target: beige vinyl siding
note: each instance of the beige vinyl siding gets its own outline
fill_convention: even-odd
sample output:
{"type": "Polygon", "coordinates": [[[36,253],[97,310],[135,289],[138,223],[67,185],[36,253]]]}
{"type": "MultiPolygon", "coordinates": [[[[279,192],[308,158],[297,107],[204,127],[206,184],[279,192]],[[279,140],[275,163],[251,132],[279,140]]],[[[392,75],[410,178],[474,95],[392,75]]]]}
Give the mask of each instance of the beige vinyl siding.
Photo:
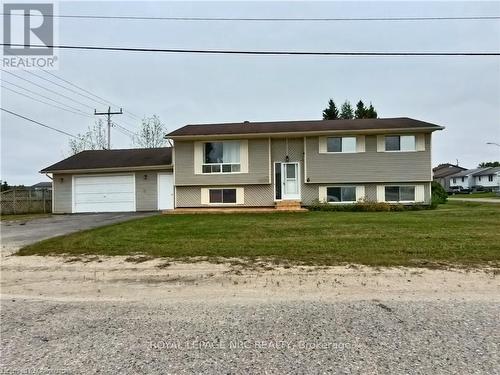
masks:
{"type": "Polygon", "coordinates": [[[54,174],[53,177],[53,213],[72,213],[72,174],[54,174]]]}
{"type": "MultiPolygon", "coordinates": [[[[266,184],[264,185],[231,186],[237,188],[237,205],[239,204],[250,207],[261,207],[274,206],[273,195],[273,189],[271,184],[266,184]]],[[[208,188],[230,188],[227,186],[223,185],[221,186],[212,186],[208,187],[192,186],[176,186],[176,207],[180,208],[197,207],[206,207],[207,204],[202,202],[208,202],[208,188]],[[206,195],[203,198],[202,194],[206,195]]]]}
{"type": "Polygon", "coordinates": [[[357,183],[361,182],[370,183],[379,182],[388,183],[404,181],[431,181],[431,171],[430,134],[417,135],[417,139],[422,136],[424,137],[425,151],[402,152],[377,152],[377,135],[365,135],[365,152],[357,153],[320,153],[319,137],[306,137],[306,163],[305,168],[307,173],[305,177],[309,183],[357,183]]]}
{"type": "Polygon", "coordinates": [[[136,187],[135,185],[136,197],[136,211],[153,211],[158,209],[158,173],[160,172],[167,173],[171,171],[159,170],[157,171],[140,171],[135,173],[135,179],[136,187]],[[144,176],[148,176],[145,180],[144,176]]]}
{"type": "Polygon", "coordinates": [[[199,143],[192,141],[175,141],[175,156],[176,160],[175,171],[175,182],[176,186],[182,186],[197,185],[201,186],[216,185],[264,184],[270,183],[269,174],[269,139],[257,139],[243,140],[242,145],[242,153],[248,146],[248,152],[241,158],[242,166],[242,173],[196,174],[194,170],[201,171],[202,155],[200,156],[199,151],[195,153],[195,143],[199,143]],[[248,165],[248,172],[245,174],[246,165],[248,165]],[[199,164],[199,168],[195,166],[199,164]],[[248,162],[245,161],[248,157],[248,162]]]}

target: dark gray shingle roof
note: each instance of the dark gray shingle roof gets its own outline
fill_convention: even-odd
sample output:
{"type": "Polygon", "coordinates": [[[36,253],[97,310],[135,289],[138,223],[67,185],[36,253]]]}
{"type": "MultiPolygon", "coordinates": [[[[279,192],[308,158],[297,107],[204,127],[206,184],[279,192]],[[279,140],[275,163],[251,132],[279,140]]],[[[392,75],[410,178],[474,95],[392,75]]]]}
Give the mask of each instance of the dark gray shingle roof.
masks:
{"type": "Polygon", "coordinates": [[[131,167],[172,165],[172,147],[165,147],[163,148],[133,149],[99,150],[91,150],[83,151],[41,170],[42,173],[55,171],[74,170],[109,168],[131,167]]]}
{"type": "Polygon", "coordinates": [[[476,174],[490,168],[477,168],[475,169],[470,169],[459,172],[450,176],[451,177],[461,177],[471,175],[476,175],[476,174]]]}
{"type": "Polygon", "coordinates": [[[295,132],[299,133],[310,132],[316,132],[336,130],[364,130],[393,129],[413,129],[424,128],[436,130],[441,130],[443,127],[431,123],[404,117],[400,118],[372,119],[336,120],[291,121],[263,122],[254,122],[211,124],[187,125],[168,134],[167,137],[186,136],[220,135],[253,134],[284,133],[295,132]]]}
{"type": "Polygon", "coordinates": [[[479,172],[474,175],[476,176],[481,176],[494,174],[498,172],[500,172],[500,167],[491,167],[493,168],[488,168],[479,172]]]}

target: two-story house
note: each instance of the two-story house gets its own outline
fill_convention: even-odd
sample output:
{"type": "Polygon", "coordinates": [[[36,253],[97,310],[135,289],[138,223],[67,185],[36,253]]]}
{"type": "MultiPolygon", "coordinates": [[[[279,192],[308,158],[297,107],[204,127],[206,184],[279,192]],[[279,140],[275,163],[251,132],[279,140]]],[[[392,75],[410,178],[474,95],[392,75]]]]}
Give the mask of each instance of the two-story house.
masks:
{"type": "Polygon", "coordinates": [[[475,181],[475,186],[480,186],[484,188],[489,189],[496,192],[500,192],[500,167],[492,167],[485,170],[479,172],[474,175],[475,181]]]}
{"type": "Polygon", "coordinates": [[[453,174],[448,177],[450,181],[450,186],[457,186],[466,189],[475,189],[479,187],[494,191],[500,191],[500,167],[487,167],[483,168],[479,168],[466,170],[453,174]]]}
{"type": "Polygon", "coordinates": [[[488,169],[489,168],[476,168],[474,169],[469,169],[458,172],[449,176],[450,182],[450,187],[458,187],[462,189],[471,189],[477,185],[475,175],[488,169]]]}
{"type": "Polygon", "coordinates": [[[284,202],[294,202],[298,205],[307,206],[319,201],[335,204],[347,204],[359,201],[371,201],[408,204],[419,203],[428,204],[431,200],[432,169],[431,164],[431,133],[444,127],[408,118],[377,119],[229,123],[223,124],[187,125],[166,135],[174,141],[174,148],[154,149],[149,152],[151,160],[145,157],[144,151],[132,150],[86,151],[86,162],[78,154],[43,170],[44,173],[52,173],[54,180],[54,212],[132,211],[180,208],[227,207],[273,207],[284,202]],[[120,154],[120,162],[113,162],[113,153],[120,154]],[[133,167],[125,165],[134,161],[133,167]]]}

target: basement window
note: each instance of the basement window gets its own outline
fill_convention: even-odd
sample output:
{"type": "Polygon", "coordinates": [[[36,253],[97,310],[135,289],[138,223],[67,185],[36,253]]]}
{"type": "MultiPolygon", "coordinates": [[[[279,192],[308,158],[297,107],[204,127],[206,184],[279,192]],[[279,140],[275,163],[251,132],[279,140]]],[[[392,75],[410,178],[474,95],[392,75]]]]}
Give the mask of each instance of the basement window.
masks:
{"type": "Polygon", "coordinates": [[[236,189],[209,189],[209,203],[214,204],[227,204],[227,203],[231,204],[231,203],[235,204],[236,202],[236,189]]]}
{"type": "Polygon", "coordinates": [[[327,187],[327,203],[336,203],[347,202],[351,203],[356,202],[356,188],[353,186],[345,186],[341,187],[327,187]]]}
{"type": "Polygon", "coordinates": [[[385,201],[390,202],[411,202],[415,201],[415,186],[385,186],[385,201]]]}

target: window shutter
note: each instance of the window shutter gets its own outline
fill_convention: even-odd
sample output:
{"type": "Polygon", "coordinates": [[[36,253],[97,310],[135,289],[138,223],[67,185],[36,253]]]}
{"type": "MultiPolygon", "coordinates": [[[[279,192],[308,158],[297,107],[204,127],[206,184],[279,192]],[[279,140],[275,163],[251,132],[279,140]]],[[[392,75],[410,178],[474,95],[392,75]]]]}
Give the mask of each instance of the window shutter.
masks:
{"type": "Polygon", "coordinates": [[[203,154],[203,142],[194,142],[194,174],[202,174],[203,154]]]}
{"type": "Polygon", "coordinates": [[[357,136],[356,141],[356,152],[365,152],[365,136],[363,135],[359,136],[357,136]]]}
{"type": "Polygon", "coordinates": [[[365,191],[365,186],[363,185],[360,185],[356,186],[356,201],[360,201],[360,200],[364,201],[366,200],[365,191]]]}
{"type": "Polygon", "coordinates": [[[241,140],[240,143],[240,172],[243,173],[248,173],[249,169],[248,162],[249,157],[248,154],[248,140],[241,140]]]}
{"type": "Polygon", "coordinates": [[[327,151],[327,141],[326,137],[319,137],[319,153],[326,153],[327,151]]]}
{"type": "Polygon", "coordinates": [[[420,185],[415,185],[415,202],[424,202],[425,200],[424,185],[422,184],[418,184],[420,185]]]}
{"type": "Polygon", "coordinates": [[[385,202],[385,186],[383,185],[377,185],[377,202],[385,202]]]}
{"type": "Polygon", "coordinates": [[[416,147],[416,151],[425,151],[425,134],[417,134],[415,137],[416,147]]]}
{"type": "Polygon", "coordinates": [[[321,203],[327,202],[327,188],[324,186],[319,186],[319,196],[318,198],[321,203]]]}
{"type": "Polygon", "coordinates": [[[385,136],[383,135],[377,135],[377,152],[384,152],[385,150],[385,136]]]}
{"type": "Polygon", "coordinates": [[[201,188],[201,204],[205,205],[208,204],[209,204],[209,189],[207,188],[201,188]]]}
{"type": "Polygon", "coordinates": [[[243,187],[240,187],[236,188],[236,204],[241,205],[245,204],[244,203],[244,189],[243,187]]]}

